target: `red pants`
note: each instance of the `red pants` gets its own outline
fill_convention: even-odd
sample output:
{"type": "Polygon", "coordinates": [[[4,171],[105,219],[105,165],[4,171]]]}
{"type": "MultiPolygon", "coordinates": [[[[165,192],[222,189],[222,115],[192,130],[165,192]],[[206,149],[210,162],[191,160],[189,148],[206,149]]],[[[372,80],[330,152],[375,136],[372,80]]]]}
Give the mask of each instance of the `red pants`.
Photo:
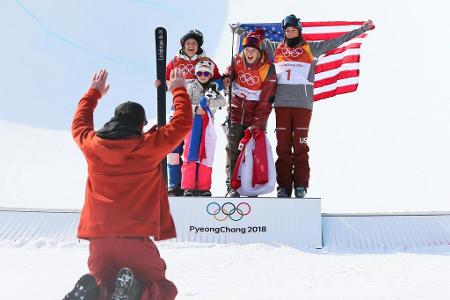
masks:
{"type": "Polygon", "coordinates": [[[276,119],[276,127],[277,145],[276,150],[278,157],[276,162],[277,180],[279,187],[285,188],[288,192],[292,190],[292,184],[295,187],[303,187],[307,188],[309,185],[310,170],[309,165],[309,158],[308,154],[309,150],[307,143],[308,134],[311,117],[311,110],[304,108],[297,108],[275,107],[276,119]]]}
{"type": "Polygon", "coordinates": [[[201,164],[197,164],[196,162],[189,162],[185,161],[182,166],[182,181],[181,185],[182,189],[193,190],[210,191],[212,182],[211,180],[212,172],[212,168],[201,164]]]}
{"type": "Polygon", "coordinates": [[[143,281],[145,288],[141,299],[171,299],[175,299],[177,293],[177,289],[174,284],[165,277],[166,264],[160,257],[159,252],[155,244],[146,237],[106,237],[104,238],[95,238],[90,240],[90,255],[88,260],[88,264],[91,274],[96,278],[101,290],[101,299],[107,299],[107,294],[109,297],[114,293],[115,278],[119,269],[126,267],[130,268],[136,277],[143,281]]]}

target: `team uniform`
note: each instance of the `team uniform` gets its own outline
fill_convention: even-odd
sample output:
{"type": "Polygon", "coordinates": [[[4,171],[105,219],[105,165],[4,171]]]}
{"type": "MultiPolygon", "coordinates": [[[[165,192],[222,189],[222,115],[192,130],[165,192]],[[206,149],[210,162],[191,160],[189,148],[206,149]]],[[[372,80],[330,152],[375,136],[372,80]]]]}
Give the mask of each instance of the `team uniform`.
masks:
{"type": "MultiPolygon", "coordinates": [[[[203,36],[201,32],[197,30],[191,30],[180,39],[181,48],[178,53],[168,64],[166,68],[166,78],[170,78],[170,74],[174,68],[179,68],[182,72],[187,84],[195,80],[196,80],[195,73],[195,67],[198,62],[202,60],[208,59],[201,47],[203,43],[203,36]],[[196,54],[189,58],[183,51],[184,44],[190,38],[195,39],[198,44],[198,50],[196,54]]],[[[182,175],[181,171],[182,161],[181,157],[183,153],[183,148],[184,144],[183,142],[174,149],[168,157],[168,171],[169,183],[168,181],[169,196],[182,196],[183,192],[181,188],[181,181],[182,175]]],[[[217,79],[220,78],[220,72],[215,64],[213,75],[213,78],[217,79]]]]}
{"type": "Polygon", "coordinates": [[[273,56],[277,77],[277,85],[274,105],[276,116],[277,153],[278,157],[276,164],[278,187],[283,189],[283,196],[290,196],[293,188],[296,192],[296,196],[304,197],[309,186],[310,173],[309,160],[309,147],[307,141],[314,100],[314,91],[315,69],[319,56],[324,54],[338,47],[345,42],[372,28],[364,27],[354,30],[335,39],[318,42],[305,42],[301,37],[301,22],[293,14],[283,19],[282,26],[284,30],[288,25],[298,29],[299,35],[297,42],[293,45],[289,45],[288,39],[280,43],[265,40],[263,45],[265,50],[273,56]]]}
{"type": "MultiPolygon", "coordinates": [[[[226,106],[226,101],[219,91],[219,84],[211,78],[208,83],[202,84],[197,78],[186,85],[188,93],[192,101],[194,116],[193,126],[191,132],[185,137],[184,142],[185,145],[182,169],[182,179],[181,186],[184,191],[184,196],[211,196],[211,179],[215,148],[217,136],[215,132],[213,116],[216,110],[226,106]],[[198,107],[200,107],[207,113],[201,116],[197,113],[198,107]]],[[[201,61],[196,66],[196,72],[207,72],[212,74],[215,64],[211,61],[201,61]]]]}
{"type": "MultiPolygon", "coordinates": [[[[264,51],[260,51],[260,58],[254,64],[248,64],[245,60],[243,53],[238,54],[233,60],[233,71],[231,75],[232,89],[230,113],[231,117],[230,127],[228,137],[229,138],[226,150],[227,156],[227,161],[228,187],[236,164],[237,159],[240,153],[239,146],[239,142],[244,136],[244,130],[251,125],[264,130],[269,115],[271,111],[273,98],[275,93],[276,83],[276,78],[275,69],[273,65],[269,60],[267,55],[264,51]]],[[[254,47],[259,50],[261,44],[249,42],[246,46],[254,47]]],[[[249,33],[250,36],[255,33],[249,33]]]]}

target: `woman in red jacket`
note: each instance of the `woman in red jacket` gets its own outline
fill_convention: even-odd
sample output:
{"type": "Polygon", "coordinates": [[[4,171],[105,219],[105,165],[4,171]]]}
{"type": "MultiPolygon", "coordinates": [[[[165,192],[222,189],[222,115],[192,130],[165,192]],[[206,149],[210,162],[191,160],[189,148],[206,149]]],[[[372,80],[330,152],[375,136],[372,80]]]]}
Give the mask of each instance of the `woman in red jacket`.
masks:
{"type": "Polygon", "coordinates": [[[158,128],[154,127],[144,134],[143,128],[147,121],[143,107],[137,103],[127,101],[116,108],[114,117],[99,130],[94,132],[93,116],[94,110],[100,98],[107,93],[109,87],[106,83],[107,73],[104,69],[95,74],[89,90],[80,101],[72,125],[72,136],[87,160],[88,170],[85,199],[78,228],[78,237],[90,241],[90,254],[88,262],[90,273],[82,277],[73,290],[63,299],[140,299],[140,293],[146,299],[174,299],[177,293],[175,285],[165,277],[166,266],[150,236],[157,240],[169,239],[177,236],[170,211],[166,188],[162,176],[161,160],[185,137],[192,125],[192,111],[191,102],[186,90],[182,71],[176,68],[171,75],[168,89],[172,92],[174,101],[174,114],[168,125],[158,128]]]}
{"type": "MultiPolygon", "coordinates": [[[[228,145],[226,149],[227,157],[227,185],[231,197],[239,197],[240,195],[235,191],[230,189],[230,184],[235,165],[240,152],[238,148],[240,140],[244,137],[244,130],[250,127],[255,127],[260,129],[264,129],[269,115],[271,111],[276,85],[276,75],[274,66],[269,60],[268,55],[261,49],[264,38],[264,30],[258,29],[249,33],[243,40],[242,45],[244,48],[233,60],[232,68],[229,68],[230,72],[226,75],[231,76],[231,82],[232,88],[230,114],[231,119],[228,137],[228,145]]],[[[224,80],[224,89],[228,88],[227,80],[224,80]]]]}

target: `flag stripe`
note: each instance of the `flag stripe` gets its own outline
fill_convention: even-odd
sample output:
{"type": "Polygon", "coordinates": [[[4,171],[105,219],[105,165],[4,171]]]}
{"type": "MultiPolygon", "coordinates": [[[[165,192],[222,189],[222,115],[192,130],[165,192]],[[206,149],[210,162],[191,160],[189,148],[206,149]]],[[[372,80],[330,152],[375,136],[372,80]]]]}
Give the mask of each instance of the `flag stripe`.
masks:
{"type": "Polygon", "coordinates": [[[359,78],[357,77],[349,77],[351,78],[346,78],[337,80],[336,82],[322,87],[316,88],[315,91],[316,94],[320,94],[326,92],[331,91],[337,88],[337,87],[351,85],[360,83],[359,82],[359,78]]]}
{"type": "Polygon", "coordinates": [[[314,101],[317,101],[325,99],[330,98],[339,94],[341,94],[353,92],[357,90],[358,84],[354,84],[352,85],[337,87],[336,89],[329,91],[317,94],[314,95],[314,101]]]}
{"type": "Polygon", "coordinates": [[[356,25],[361,26],[365,23],[362,21],[320,21],[318,22],[301,22],[303,28],[304,27],[311,27],[330,26],[337,26],[356,25]]]}
{"type": "Polygon", "coordinates": [[[360,60],[360,55],[351,55],[343,58],[339,60],[317,65],[315,72],[317,74],[322,72],[327,71],[341,67],[343,64],[348,63],[352,63],[359,62],[360,60]]]}
{"type": "MultiPolygon", "coordinates": [[[[318,41],[334,39],[339,37],[347,33],[348,32],[331,32],[327,33],[320,33],[302,34],[303,38],[308,41],[318,41]]],[[[363,35],[365,34],[361,34],[361,36],[363,35]]]]}
{"type": "Polygon", "coordinates": [[[332,26],[312,27],[303,27],[302,30],[302,34],[321,33],[340,32],[349,32],[360,27],[361,26],[349,25],[347,26],[332,26]]]}
{"type": "Polygon", "coordinates": [[[321,80],[316,80],[314,83],[314,87],[315,89],[335,83],[339,80],[342,79],[354,77],[358,77],[359,75],[359,69],[355,69],[357,70],[351,70],[341,71],[335,75],[331,77],[328,77],[321,80]]]}
{"type": "Polygon", "coordinates": [[[345,46],[340,47],[328,52],[327,53],[324,57],[330,56],[334,54],[338,54],[343,52],[349,49],[360,49],[361,45],[361,43],[353,43],[345,46]]]}
{"type": "Polygon", "coordinates": [[[346,71],[355,70],[359,69],[359,63],[349,63],[345,64],[341,67],[337,69],[334,69],[316,74],[315,78],[316,82],[317,80],[321,80],[326,78],[335,76],[337,74],[342,71],[346,71]]]}
{"type": "Polygon", "coordinates": [[[360,51],[359,49],[355,49],[349,48],[351,49],[347,49],[341,53],[334,54],[325,56],[320,58],[318,64],[324,64],[332,61],[341,60],[345,58],[346,56],[359,55],[360,51]]]}

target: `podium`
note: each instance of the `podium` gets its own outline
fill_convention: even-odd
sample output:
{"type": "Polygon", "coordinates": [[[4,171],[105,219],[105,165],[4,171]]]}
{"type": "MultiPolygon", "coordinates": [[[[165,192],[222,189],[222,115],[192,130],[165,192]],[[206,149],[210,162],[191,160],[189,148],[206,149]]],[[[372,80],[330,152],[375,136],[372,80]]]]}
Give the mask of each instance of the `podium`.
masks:
{"type": "Polygon", "coordinates": [[[171,212],[175,223],[177,234],[177,241],[184,242],[227,243],[245,244],[254,243],[281,244],[304,248],[322,248],[322,229],[321,198],[306,198],[302,199],[290,198],[267,198],[257,197],[225,198],[213,197],[209,198],[199,197],[169,197],[171,212]]]}

